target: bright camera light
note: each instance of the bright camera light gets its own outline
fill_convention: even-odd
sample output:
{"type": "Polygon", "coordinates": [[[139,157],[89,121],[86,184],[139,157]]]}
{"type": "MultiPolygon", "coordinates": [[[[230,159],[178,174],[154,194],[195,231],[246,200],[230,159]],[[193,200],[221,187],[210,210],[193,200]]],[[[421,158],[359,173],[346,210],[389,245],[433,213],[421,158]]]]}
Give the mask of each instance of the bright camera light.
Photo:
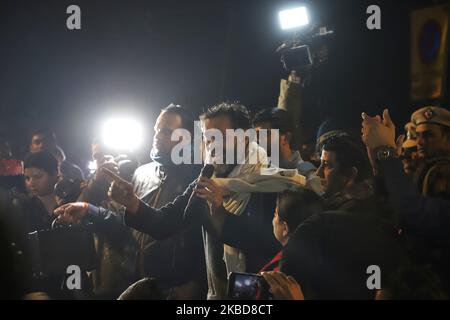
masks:
{"type": "Polygon", "coordinates": [[[137,121],[133,119],[121,118],[111,119],[105,122],[102,128],[102,138],[105,145],[114,149],[119,150],[123,150],[132,151],[137,149],[141,145],[143,136],[143,130],[141,124],[137,121]]]}
{"type": "Polygon", "coordinates": [[[92,173],[96,171],[97,169],[97,165],[96,161],[89,161],[88,165],[88,169],[90,173],[92,173]]]}
{"type": "Polygon", "coordinates": [[[309,23],[306,7],[300,7],[296,8],[282,11],[279,12],[280,25],[281,25],[282,30],[295,28],[306,25],[309,23]]]}

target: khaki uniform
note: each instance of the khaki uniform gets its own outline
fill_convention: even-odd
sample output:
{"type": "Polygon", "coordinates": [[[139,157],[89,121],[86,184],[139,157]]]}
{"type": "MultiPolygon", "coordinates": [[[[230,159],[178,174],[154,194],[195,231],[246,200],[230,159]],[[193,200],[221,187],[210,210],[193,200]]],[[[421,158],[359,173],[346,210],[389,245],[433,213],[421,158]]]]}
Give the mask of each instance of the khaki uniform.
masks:
{"type": "Polygon", "coordinates": [[[427,159],[418,169],[416,173],[415,180],[420,192],[424,195],[433,197],[437,197],[446,199],[450,199],[450,156],[445,157],[439,157],[431,159],[427,159]]]}
{"type": "MultiPolygon", "coordinates": [[[[443,156],[427,159],[424,162],[418,169],[414,178],[420,192],[424,195],[443,198],[446,199],[450,199],[450,153],[443,156]]],[[[443,108],[432,106],[428,106],[415,111],[412,115],[411,120],[412,124],[416,127],[421,124],[436,124],[447,127],[450,127],[450,111],[443,108]]]]}

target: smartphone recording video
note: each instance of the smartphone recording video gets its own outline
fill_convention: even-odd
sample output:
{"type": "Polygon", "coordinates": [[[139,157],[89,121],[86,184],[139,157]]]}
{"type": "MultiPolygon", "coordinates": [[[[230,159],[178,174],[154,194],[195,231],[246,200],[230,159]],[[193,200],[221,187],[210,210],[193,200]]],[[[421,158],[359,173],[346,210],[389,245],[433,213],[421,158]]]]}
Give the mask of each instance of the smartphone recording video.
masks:
{"type": "Polygon", "coordinates": [[[230,299],[249,300],[267,300],[273,298],[269,291],[269,286],[262,276],[256,274],[244,273],[236,273],[232,272],[229,277],[228,284],[228,296],[230,299]]]}

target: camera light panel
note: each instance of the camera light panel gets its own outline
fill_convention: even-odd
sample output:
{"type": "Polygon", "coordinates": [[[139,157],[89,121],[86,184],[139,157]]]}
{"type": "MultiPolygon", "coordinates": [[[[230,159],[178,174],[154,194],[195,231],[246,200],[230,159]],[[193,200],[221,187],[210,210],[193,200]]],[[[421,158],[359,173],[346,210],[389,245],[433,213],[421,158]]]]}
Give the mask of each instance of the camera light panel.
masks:
{"type": "Polygon", "coordinates": [[[132,151],[137,149],[141,145],[143,136],[143,129],[140,123],[134,119],[124,118],[114,118],[116,119],[111,119],[105,122],[102,128],[102,139],[106,146],[113,148],[117,150],[125,150],[132,151]]]}
{"type": "Polygon", "coordinates": [[[309,23],[306,7],[299,7],[294,9],[284,10],[279,12],[279,18],[281,27],[283,30],[296,28],[299,27],[306,25],[309,23]]]}

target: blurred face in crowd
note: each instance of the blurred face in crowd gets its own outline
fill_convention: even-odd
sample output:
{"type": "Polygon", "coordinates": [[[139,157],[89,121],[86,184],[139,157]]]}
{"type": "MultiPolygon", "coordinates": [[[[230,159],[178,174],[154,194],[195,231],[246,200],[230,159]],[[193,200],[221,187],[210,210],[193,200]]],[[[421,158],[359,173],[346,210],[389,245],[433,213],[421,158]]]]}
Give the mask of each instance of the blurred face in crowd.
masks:
{"type": "Polygon", "coordinates": [[[409,175],[413,174],[417,168],[419,156],[418,155],[417,148],[413,147],[411,148],[404,149],[401,156],[403,168],[406,174],[409,175]]]}
{"type": "Polygon", "coordinates": [[[54,188],[57,178],[56,174],[53,175],[41,169],[32,167],[24,169],[25,177],[25,182],[27,189],[31,193],[36,196],[45,196],[53,192],[54,188]]]}
{"type": "Polygon", "coordinates": [[[91,148],[92,158],[96,163],[97,167],[101,166],[102,165],[107,162],[113,162],[115,158],[111,155],[106,153],[105,147],[102,144],[98,143],[92,143],[91,148]]]}
{"type": "MultiPolygon", "coordinates": [[[[230,165],[225,164],[226,160],[226,153],[228,149],[234,152],[234,159],[236,162],[237,144],[237,138],[233,139],[227,139],[231,141],[227,141],[226,136],[226,129],[233,129],[233,126],[230,117],[226,115],[219,115],[219,116],[202,120],[202,131],[204,135],[204,140],[206,151],[211,159],[216,159],[218,163],[213,163],[215,170],[216,174],[225,174],[230,169],[230,165]],[[222,134],[222,147],[223,145],[222,154],[223,158],[219,162],[220,154],[214,149],[215,136],[205,136],[205,130],[218,129],[222,134]]],[[[248,138],[246,136],[246,143],[248,142],[248,138]]]]}
{"type": "Polygon", "coordinates": [[[271,130],[271,124],[268,122],[262,122],[260,123],[256,123],[255,126],[255,130],[258,134],[258,143],[260,146],[264,146],[266,150],[268,155],[272,154],[271,153],[271,133],[270,128],[271,130]],[[263,129],[267,130],[267,141],[263,141],[260,136],[259,134],[261,129],[262,131],[263,129]]]}
{"type": "Polygon", "coordinates": [[[339,164],[336,158],[336,153],[331,151],[322,150],[321,159],[321,163],[316,173],[320,177],[324,193],[324,196],[329,196],[341,191],[347,187],[350,186],[353,181],[354,180],[350,179],[339,170],[339,164]]]}
{"type": "Polygon", "coordinates": [[[12,154],[11,149],[8,142],[0,140],[0,160],[6,159],[10,159],[12,158],[12,154]]]}
{"type": "Polygon", "coordinates": [[[170,159],[171,152],[174,147],[180,141],[171,141],[172,132],[176,129],[182,128],[182,119],[179,115],[169,112],[164,112],[159,115],[156,121],[154,128],[154,134],[153,138],[152,151],[151,150],[152,157],[169,157],[170,159]]]}
{"type": "Polygon", "coordinates": [[[103,149],[102,151],[102,146],[98,143],[93,143],[91,146],[92,159],[97,162],[98,165],[102,164],[105,160],[105,155],[103,149]]]}
{"type": "Polygon", "coordinates": [[[443,155],[450,152],[450,136],[449,129],[445,130],[445,127],[441,126],[441,125],[425,123],[426,124],[420,124],[416,127],[417,139],[417,144],[418,154],[420,158],[428,158],[443,155]]]}
{"type": "Polygon", "coordinates": [[[32,136],[31,142],[29,147],[29,151],[32,153],[36,153],[45,150],[53,151],[56,147],[52,138],[47,135],[40,134],[36,134],[32,136]]]}
{"type": "Polygon", "coordinates": [[[272,143],[278,143],[279,149],[280,160],[287,160],[292,153],[289,142],[289,137],[290,133],[282,134],[280,132],[278,141],[271,141],[276,138],[271,136],[271,131],[272,127],[270,122],[255,123],[255,130],[258,134],[258,145],[265,147],[266,151],[269,156],[271,155],[271,147],[272,143]],[[266,130],[267,134],[267,141],[263,141],[259,135],[260,130],[266,130]]]}
{"type": "Polygon", "coordinates": [[[283,246],[286,245],[289,239],[289,229],[287,223],[279,219],[278,212],[278,206],[275,210],[273,220],[272,219],[273,231],[275,237],[283,246]]]}

